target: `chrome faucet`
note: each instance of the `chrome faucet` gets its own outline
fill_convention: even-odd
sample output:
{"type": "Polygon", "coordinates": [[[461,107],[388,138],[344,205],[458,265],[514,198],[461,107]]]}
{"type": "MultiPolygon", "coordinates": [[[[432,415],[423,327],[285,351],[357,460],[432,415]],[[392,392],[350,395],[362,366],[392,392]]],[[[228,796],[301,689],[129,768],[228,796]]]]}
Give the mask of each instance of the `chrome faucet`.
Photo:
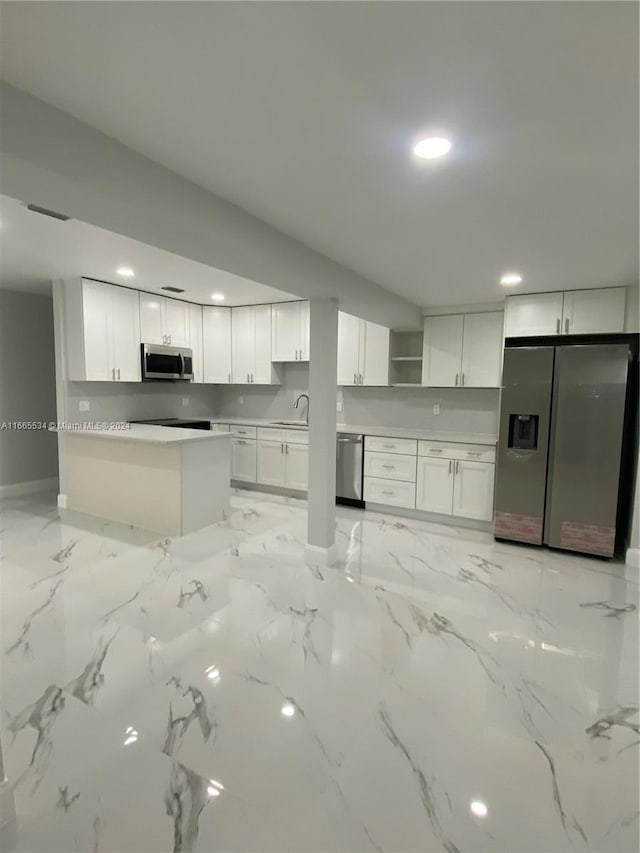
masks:
{"type": "Polygon", "coordinates": [[[294,408],[298,409],[301,398],[305,398],[307,402],[306,417],[305,422],[307,426],[309,422],[309,407],[310,403],[309,396],[303,393],[299,395],[293,405],[294,408]]]}

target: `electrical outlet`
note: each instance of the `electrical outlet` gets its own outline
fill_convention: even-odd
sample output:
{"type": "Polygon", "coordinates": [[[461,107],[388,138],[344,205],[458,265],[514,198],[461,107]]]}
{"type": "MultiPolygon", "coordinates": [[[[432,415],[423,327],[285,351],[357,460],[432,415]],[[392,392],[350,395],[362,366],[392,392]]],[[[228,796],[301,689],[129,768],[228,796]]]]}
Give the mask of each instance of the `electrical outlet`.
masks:
{"type": "Polygon", "coordinates": [[[182,396],[182,406],[185,407],[189,405],[189,398],[188,396],[184,396],[183,398],[182,396]]]}
{"type": "Polygon", "coordinates": [[[85,412],[90,411],[90,401],[86,400],[80,400],[79,403],[79,411],[85,412]]]}
{"type": "Polygon", "coordinates": [[[437,403],[433,405],[433,414],[436,415],[440,415],[440,405],[441,404],[437,403]]]}
{"type": "Polygon", "coordinates": [[[339,413],[343,412],[343,402],[341,401],[337,401],[336,411],[339,413]]]}

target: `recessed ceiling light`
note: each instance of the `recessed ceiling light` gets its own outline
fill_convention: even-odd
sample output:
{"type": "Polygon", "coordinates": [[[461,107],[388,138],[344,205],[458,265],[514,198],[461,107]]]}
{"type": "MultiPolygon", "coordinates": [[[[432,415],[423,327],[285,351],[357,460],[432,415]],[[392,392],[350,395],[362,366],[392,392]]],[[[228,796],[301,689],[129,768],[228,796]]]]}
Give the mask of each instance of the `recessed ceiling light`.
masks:
{"type": "Polygon", "coordinates": [[[500,280],[501,285],[506,286],[513,286],[522,283],[522,277],[520,274],[513,272],[503,274],[500,280]]]}
{"type": "Polygon", "coordinates": [[[429,137],[419,141],[414,147],[412,152],[418,157],[422,159],[433,159],[441,157],[447,154],[450,150],[452,146],[451,142],[447,139],[442,137],[429,137]]]}
{"type": "Polygon", "coordinates": [[[295,707],[291,703],[287,703],[281,707],[281,712],[285,717],[292,717],[295,713],[295,707]]]}
{"type": "Polygon", "coordinates": [[[216,293],[211,294],[211,299],[215,301],[224,301],[225,297],[224,294],[216,292],[216,293]]]}
{"type": "Polygon", "coordinates": [[[116,271],[117,275],[124,277],[134,277],[134,271],[130,267],[126,266],[120,266],[116,271]]]}
{"type": "Polygon", "coordinates": [[[471,802],[470,807],[471,812],[476,816],[482,818],[486,817],[488,813],[488,809],[485,803],[479,800],[475,800],[471,802]]]}

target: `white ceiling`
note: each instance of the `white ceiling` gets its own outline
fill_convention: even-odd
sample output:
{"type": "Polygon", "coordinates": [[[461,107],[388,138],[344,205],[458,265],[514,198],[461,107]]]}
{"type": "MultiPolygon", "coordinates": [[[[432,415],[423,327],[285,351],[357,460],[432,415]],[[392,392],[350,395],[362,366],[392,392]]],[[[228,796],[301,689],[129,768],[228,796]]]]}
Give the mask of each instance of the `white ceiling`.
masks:
{"type": "Polygon", "coordinates": [[[193,261],[85,223],[73,220],[62,222],[28,210],[23,203],[0,195],[0,287],[48,293],[52,279],[82,276],[126,285],[132,287],[205,304],[241,305],[286,301],[297,297],[244,278],[193,261]],[[130,266],[135,272],[135,278],[120,278],[115,271],[121,266],[130,266]],[[167,285],[185,288],[183,294],[171,294],[160,290],[167,285]],[[213,292],[225,294],[225,302],[215,302],[210,298],[213,292]]]}
{"type": "Polygon", "coordinates": [[[524,275],[523,291],[638,283],[638,4],[617,2],[287,3],[29,3],[2,3],[2,77],[246,209],[330,257],[420,305],[451,305],[495,300],[505,293],[496,282],[503,271],[515,269],[524,275]],[[450,135],[455,145],[446,160],[418,164],[409,154],[415,139],[433,130],[450,135]]]}

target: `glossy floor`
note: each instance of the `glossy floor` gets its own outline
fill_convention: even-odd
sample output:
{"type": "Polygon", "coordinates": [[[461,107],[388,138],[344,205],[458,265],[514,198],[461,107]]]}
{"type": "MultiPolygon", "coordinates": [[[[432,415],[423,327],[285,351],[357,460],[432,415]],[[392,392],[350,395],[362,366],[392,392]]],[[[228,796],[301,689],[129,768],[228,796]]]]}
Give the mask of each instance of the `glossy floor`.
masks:
{"type": "Polygon", "coordinates": [[[66,515],[60,520],[51,495],[7,502],[2,520],[2,740],[6,774],[14,785],[19,850],[24,851],[411,851],[629,851],[638,849],[638,572],[625,566],[493,542],[489,535],[351,510],[338,512],[339,566],[333,570],[304,567],[305,504],[245,493],[234,495],[230,521],[183,538],[159,541],[145,532],[66,515]]]}

